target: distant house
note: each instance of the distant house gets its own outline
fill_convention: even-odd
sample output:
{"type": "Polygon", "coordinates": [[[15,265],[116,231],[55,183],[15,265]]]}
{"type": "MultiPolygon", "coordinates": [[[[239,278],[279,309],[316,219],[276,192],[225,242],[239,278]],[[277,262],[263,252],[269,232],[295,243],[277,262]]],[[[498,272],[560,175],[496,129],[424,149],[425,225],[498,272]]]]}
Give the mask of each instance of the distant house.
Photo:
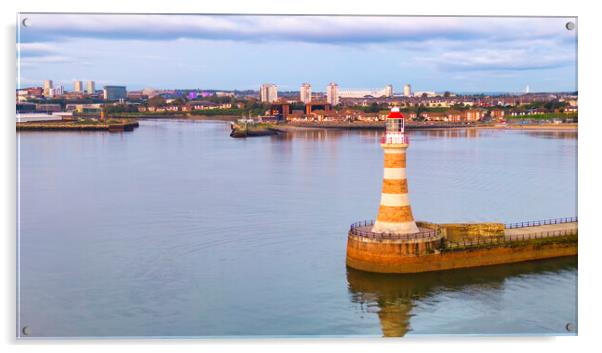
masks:
{"type": "Polygon", "coordinates": [[[461,111],[451,110],[453,111],[448,111],[446,114],[447,120],[445,121],[458,122],[463,121],[465,116],[465,113],[461,111]]]}
{"type": "Polygon", "coordinates": [[[484,116],[484,111],[480,109],[470,109],[466,111],[465,112],[465,120],[468,121],[477,121],[481,120],[484,116]]]}
{"type": "Polygon", "coordinates": [[[232,104],[230,103],[223,103],[221,104],[209,101],[190,101],[192,102],[188,102],[183,108],[183,111],[205,110],[218,109],[228,109],[232,108],[232,104]]]}
{"type": "Polygon", "coordinates": [[[515,110],[517,109],[510,111],[509,115],[514,117],[519,116],[523,116],[527,115],[527,112],[523,110],[515,110]]]}
{"type": "Polygon", "coordinates": [[[490,117],[493,119],[499,120],[503,120],[505,114],[504,110],[500,109],[492,109],[490,113],[490,117]]]}
{"type": "Polygon", "coordinates": [[[447,121],[447,113],[445,112],[425,112],[421,114],[426,120],[433,121],[447,121]]]}

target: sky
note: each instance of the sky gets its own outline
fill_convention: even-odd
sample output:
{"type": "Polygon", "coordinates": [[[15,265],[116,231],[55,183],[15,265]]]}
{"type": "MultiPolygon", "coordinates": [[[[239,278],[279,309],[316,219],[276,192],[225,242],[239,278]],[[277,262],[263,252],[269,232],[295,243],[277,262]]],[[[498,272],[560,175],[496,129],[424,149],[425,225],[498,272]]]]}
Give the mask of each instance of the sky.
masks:
{"type": "Polygon", "coordinates": [[[395,92],[402,92],[404,84],[409,83],[415,91],[488,92],[522,92],[528,84],[532,92],[576,91],[577,29],[567,30],[566,23],[576,18],[440,17],[266,16],[210,15],[24,14],[20,14],[17,34],[18,78],[21,87],[40,86],[45,79],[52,79],[56,85],[63,84],[67,90],[72,89],[74,80],[94,80],[99,88],[105,85],[126,85],[129,91],[149,87],[161,89],[258,89],[262,83],[275,83],[283,91],[296,91],[304,81],[312,84],[312,91],[324,91],[328,82],[336,82],[341,89],[374,89],[393,84],[395,92]]]}

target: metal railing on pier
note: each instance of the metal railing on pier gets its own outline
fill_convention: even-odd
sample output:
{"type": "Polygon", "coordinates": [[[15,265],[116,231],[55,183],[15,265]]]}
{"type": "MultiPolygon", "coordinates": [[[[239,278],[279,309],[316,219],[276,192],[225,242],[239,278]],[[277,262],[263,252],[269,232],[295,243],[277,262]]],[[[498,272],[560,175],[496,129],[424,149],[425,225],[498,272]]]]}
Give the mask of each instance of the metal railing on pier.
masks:
{"type": "Polygon", "coordinates": [[[444,240],[442,248],[443,251],[448,250],[452,251],[458,249],[465,249],[485,247],[505,246],[510,244],[539,239],[552,239],[572,236],[578,234],[578,229],[569,229],[565,230],[561,230],[541,232],[518,234],[495,237],[477,237],[474,239],[466,239],[456,242],[444,240]]]}
{"type": "Polygon", "coordinates": [[[564,218],[560,218],[543,220],[533,221],[521,222],[515,223],[505,224],[505,228],[508,229],[520,228],[529,227],[558,224],[567,223],[573,223],[578,221],[578,217],[566,217],[564,218]]]}
{"type": "Polygon", "coordinates": [[[414,240],[435,239],[439,236],[437,230],[424,230],[417,233],[407,234],[385,233],[379,233],[373,232],[367,228],[374,225],[374,220],[368,220],[364,221],[357,222],[351,225],[349,231],[351,235],[362,237],[378,240],[414,240]]]}

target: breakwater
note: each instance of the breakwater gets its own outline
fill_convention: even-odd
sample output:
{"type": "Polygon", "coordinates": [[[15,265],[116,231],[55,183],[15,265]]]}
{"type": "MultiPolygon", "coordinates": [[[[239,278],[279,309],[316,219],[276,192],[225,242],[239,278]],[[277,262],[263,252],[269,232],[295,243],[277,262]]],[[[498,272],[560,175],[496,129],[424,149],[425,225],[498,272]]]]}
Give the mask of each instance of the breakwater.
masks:
{"type": "Polygon", "coordinates": [[[397,234],[375,233],[371,231],[373,221],[366,221],[353,224],[349,230],[347,249],[347,266],[357,269],[372,272],[395,273],[413,273],[445,270],[503,264],[557,257],[577,255],[578,229],[576,217],[505,225],[497,223],[471,224],[436,224],[424,222],[416,222],[422,232],[411,234],[397,234]]]}
{"type": "Polygon", "coordinates": [[[140,126],[139,125],[138,121],[130,121],[100,122],[87,122],[83,123],[70,121],[65,121],[31,122],[16,123],[16,130],[25,131],[108,131],[112,132],[123,131],[131,131],[140,126]]]}

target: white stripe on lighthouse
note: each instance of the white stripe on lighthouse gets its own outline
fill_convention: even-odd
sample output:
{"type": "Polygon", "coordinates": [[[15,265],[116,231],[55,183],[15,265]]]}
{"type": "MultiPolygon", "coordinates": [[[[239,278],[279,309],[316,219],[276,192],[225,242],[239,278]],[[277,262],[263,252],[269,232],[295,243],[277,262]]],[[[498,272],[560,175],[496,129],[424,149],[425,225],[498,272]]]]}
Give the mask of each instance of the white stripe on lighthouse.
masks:
{"type": "Polygon", "coordinates": [[[420,232],[414,221],[404,222],[390,222],[376,221],[374,226],[372,230],[373,232],[382,233],[410,234],[420,232]]]}
{"type": "Polygon", "coordinates": [[[381,200],[380,205],[385,206],[405,206],[410,205],[410,203],[409,198],[407,194],[394,194],[382,193],[381,196],[381,200]]]}
{"type": "Polygon", "coordinates": [[[404,168],[384,168],[384,179],[406,179],[406,169],[404,168]]]}

